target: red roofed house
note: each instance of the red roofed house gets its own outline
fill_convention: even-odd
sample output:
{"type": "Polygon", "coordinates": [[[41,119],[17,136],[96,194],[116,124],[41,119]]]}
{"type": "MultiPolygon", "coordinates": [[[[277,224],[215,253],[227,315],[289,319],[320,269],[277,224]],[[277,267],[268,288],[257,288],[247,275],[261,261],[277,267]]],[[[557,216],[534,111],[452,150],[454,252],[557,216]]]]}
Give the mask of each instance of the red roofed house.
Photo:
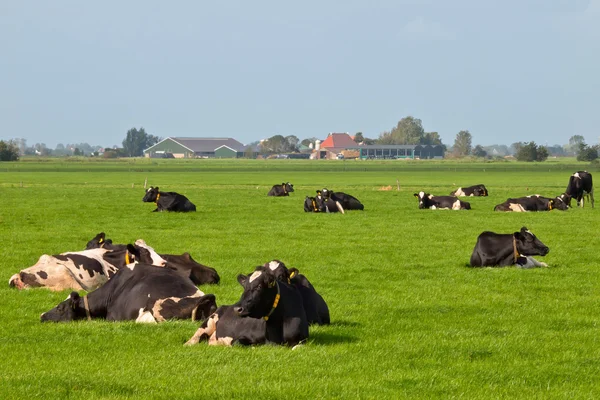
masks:
{"type": "Polygon", "coordinates": [[[351,137],[348,133],[330,133],[328,136],[320,145],[321,150],[326,152],[325,158],[332,159],[337,158],[337,154],[349,148],[355,148],[359,146],[351,137]]]}

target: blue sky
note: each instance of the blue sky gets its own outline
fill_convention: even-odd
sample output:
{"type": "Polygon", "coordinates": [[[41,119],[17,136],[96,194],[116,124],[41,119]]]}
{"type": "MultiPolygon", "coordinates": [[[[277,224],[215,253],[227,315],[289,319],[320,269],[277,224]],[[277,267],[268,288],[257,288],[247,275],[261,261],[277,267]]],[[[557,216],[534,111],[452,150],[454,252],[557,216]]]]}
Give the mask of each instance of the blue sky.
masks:
{"type": "Polygon", "coordinates": [[[539,144],[565,144],[573,134],[583,135],[589,144],[598,143],[600,122],[600,0],[473,0],[271,1],[106,1],[100,2],[66,1],[40,2],[24,1],[0,1],[0,139],[24,137],[29,145],[42,142],[53,148],[58,143],[120,144],[129,128],[142,126],[155,136],[229,136],[246,143],[277,134],[324,138],[328,132],[362,132],[368,137],[376,137],[408,114],[421,119],[426,131],[439,131],[444,143],[452,145],[457,132],[466,128],[473,134],[473,145],[535,140],[539,144]]]}

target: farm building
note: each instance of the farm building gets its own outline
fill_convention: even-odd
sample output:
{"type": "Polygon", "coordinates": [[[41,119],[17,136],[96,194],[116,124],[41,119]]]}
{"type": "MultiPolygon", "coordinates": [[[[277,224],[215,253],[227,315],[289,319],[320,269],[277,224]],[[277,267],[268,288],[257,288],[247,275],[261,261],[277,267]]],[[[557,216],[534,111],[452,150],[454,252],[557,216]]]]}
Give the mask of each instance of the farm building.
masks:
{"type": "Polygon", "coordinates": [[[315,150],[315,154],[314,158],[325,159],[336,159],[338,154],[343,152],[345,150],[355,148],[358,146],[348,133],[329,133],[328,137],[320,143],[319,148],[315,150]]]}
{"type": "Polygon", "coordinates": [[[418,159],[423,159],[444,158],[444,147],[441,145],[363,145],[354,147],[356,149],[360,151],[359,157],[362,159],[386,159],[390,158],[395,159],[403,159],[407,158],[418,159]]]}
{"type": "Polygon", "coordinates": [[[242,143],[232,138],[195,138],[173,137],[169,137],[143,151],[145,157],[153,158],[164,158],[172,156],[175,158],[231,158],[244,157],[246,148],[242,143]]]}

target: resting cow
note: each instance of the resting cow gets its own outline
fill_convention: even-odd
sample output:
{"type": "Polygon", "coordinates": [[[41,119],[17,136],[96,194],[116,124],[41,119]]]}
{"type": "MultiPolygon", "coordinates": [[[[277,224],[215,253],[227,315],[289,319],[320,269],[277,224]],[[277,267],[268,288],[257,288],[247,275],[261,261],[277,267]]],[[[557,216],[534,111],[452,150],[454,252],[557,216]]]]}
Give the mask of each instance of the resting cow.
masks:
{"type": "Polygon", "coordinates": [[[196,211],[196,207],[186,196],[173,192],[160,192],[158,187],[150,187],[143,198],[143,202],[154,202],[157,207],[153,212],[164,211],[185,212],[196,211]]]}
{"type": "MultiPolygon", "coordinates": [[[[214,268],[201,264],[195,261],[187,251],[181,255],[161,254],[156,254],[165,260],[164,266],[175,270],[182,275],[187,277],[193,281],[196,285],[209,284],[219,284],[220,277],[214,268]]],[[[122,249],[126,245],[118,244],[113,244],[112,239],[106,239],[104,232],[101,232],[87,243],[86,249],[98,248],[113,249],[122,249]]],[[[154,250],[148,246],[140,239],[135,244],[143,246],[154,250]]],[[[160,265],[153,261],[152,265],[160,265]]]]}
{"type": "MultiPolygon", "coordinates": [[[[364,210],[364,206],[359,200],[352,196],[348,194],[341,192],[335,192],[324,188],[320,193],[325,200],[329,202],[329,200],[340,203],[344,210],[364,210]]],[[[316,192],[319,193],[319,191],[316,192]]]]}
{"type": "Polygon", "coordinates": [[[556,209],[563,211],[568,209],[568,206],[565,200],[565,195],[558,196],[554,199],[545,197],[538,195],[531,195],[526,197],[516,198],[511,198],[500,204],[495,206],[494,211],[513,212],[526,212],[549,211],[556,209]]]}
{"type": "Polygon", "coordinates": [[[216,308],[215,298],[213,294],[206,295],[187,279],[181,276],[175,271],[146,264],[131,264],[126,268],[119,270],[116,275],[100,288],[82,297],[76,292],[72,292],[68,298],[49,311],[41,315],[41,321],[65,322],[74,320],[98,318],[114,321],[134,320],[138,322],[154,323],[172,319],[183,319],[202,320],[212,313],[216,308]]]}
{"type": "Polygon", "coordinates": [[[568,185],[565,194],[569,196],[569,200],[568,204],[570,205],[570,199],[575,198],[578,206],[584,207],[584,196],[589,198],[587,199],[591,201],[592,208],[594,208],[593,183],[591,172],[583,171],[578,171],[572,175],[569,179],[568,185]]]}
{"type": "Polygon", "coordinates": [[[279,185],[275,185],[272,187],[268,193],[268,196],[273,196],[277,197],[284,196],[289,196],[289,193],[294,191],[293,185],[291,183],[287,182],[288,183],[283,183],[279,185]]]}
{"type": "Polygon", "coordinates": [[[461,200],[454,196],[435,196],[422,191],[418,193],[414,193],[414,195],[419,201],[419,209],[438,209],[467,210],[471,209],[470,203],[461,200]]]}
{"type": "Polygon", "coordinates": [[[510,266],[515,265],[522,268],[529,268],[543,266],[547,266],[547,264],[536,260],[531,256],[536,255],[544,256],[549,253],[549,248],[545,245],[532,233],[526,227],[522,227],[520,231],[512,234],[499,234],[492,232],[486,231],[480,234],[470,259],[470,265],[474,267],[497,266],[510,266]]]}
{"type": "MultiPolygon", "coordinates": [[[[12,276],[9,281],[9,286],[24,289],[32,287],[43,287],[56,291],[69,289],[90,291],[104,284],[116,274],[118,270],[131,263],[139,262],[154,263],[153,258],[150,251],[138,246],[129,245],[123,249],[111,250],[103,248],[74,252],[68,252],[57,255],[42,255],[34,266],[27,268],[12,276]]],[[[160,260],[157,265],[164,265],[164,259],[161,264],[160,260]]]]}
{"type": "Polygon", "coordinates": [[[323,196],[321,190],[316,190],[317,195],[318,196],[314,197],[319,212],[333,213],[338,212],[345,214],[345,211],[340,201],[331,199],[323,196]]]}
{"type": "Polygon", "coordinates": [[[202,324],[186,345],[192,345],[208,338],[209,345],[231,345],[237,343],[248,345],[268,343],[285,344],[293,346],[308,338],[308,323],[302,303],[302,297],[295,288],[288,284],[277,280],[275,276],[269,268],[260,267],[249,276],[239,274],[238,281],[245,289],[237,304],[221,307],[202,324]]]}
{"type": "Polygon", "coordinates": [[[482,196],[488,196],[488,192],[486,188],[482,183],[478,185],[474,185],[469,187],[459,187],[457,190],[450,192],[450,196],[462,197],[467,196],[465,197],[482,196]]]}
{"type": "Polygon", "coordinates": [[[304,204],[304,211],[307,212],[320,212],[317,202],[316,198],[307,196],[305,199],[304,204]]]}

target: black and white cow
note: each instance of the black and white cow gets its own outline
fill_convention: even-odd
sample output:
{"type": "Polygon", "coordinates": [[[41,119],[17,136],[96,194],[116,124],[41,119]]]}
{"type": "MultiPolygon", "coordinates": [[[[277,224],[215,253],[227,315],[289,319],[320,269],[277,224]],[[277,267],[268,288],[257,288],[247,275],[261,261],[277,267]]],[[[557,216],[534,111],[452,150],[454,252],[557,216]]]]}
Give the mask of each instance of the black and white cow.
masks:
{"type": "MultiPolygon", "coordinates": [[[[158,254],[142,240],[138,238],[136,245],[150,249],[152,254],[156,254],[163,259],[165,267],[173,269],[177,271],[184,276],[189,277],[196,285],[209,284],[218,284],[220,280],[220,276],[214,268],[196,262],[188,252],[183,253],[182,255],[158,254]]],[[[112,239],[107,239],[104,232],[101,232],[86,244],[86,249],[100,248],[111,249],[122,249],[127,246],[123,244],[113,244],[112,239]]],[[[157,259],[152,265],[160,265],[157,259]]]]}
{"type": "Polygon", "coordinates": [[[450,196],[462,197],[467,196],[465,197],[482,196],[488,196],[488,192],[486,188],[482,183],[478,185],[474,185],[469,187],[459,187],[457,190],[450,192],[450,196]]]}
{"type": "Polygon", "coordinates": [[[340,201],[331,199],[323,196],[321,191],[317,189],[316,193],[318,194],[314,198],[316,202],[319,212],[331,213],[340,212],[345,215],[345,210],[340,201]]]}
{"type": "Polygon", "coordinates": [[[336,192],[323,188],[320,193],[324,199],[329,200],[340,203],[344,210],[364,210],[364,205],[356,198],[348,194],[341,192],[336,192]]]}
{"type": "Polygon", "coordinates": [[[304,203],[304,211],[307,212],[320,212],[317,202],[316,198],[312,197],[306,196],[304,203]]]}
{"type": "Polygon", "coordinates": [[[470,210],[471,208],[470,203],[461,200],[454,196],[435,196],[422,191],[418,193],[414,193],[414,195],[419,201],[419,209],[441,209],[464,210],[470,210]]]}
{"type": "MultiPolygon", "coordinates": [[[[578,206],[584,207],[584,196],[588,197],[588,200],[591,200],[592,209],[594,207],[593,184],[591,172],[583,171],[578,171],[573,174],[569,179],[568,185],[565,194],[571,198],[575,198],[578,206]]],[[[569,206],[570,204],[570,198],[569,200],[569,206]]]]}
{"type": "Polygon", "coordinates": [[[295,192],[292,184],[288,182],[281,183],[283,184],[273,186],[268,193],[268,196],[273,196],[277,197],[282,196],[289,196],[290,191],[291,192],[295,192]]]}
{"type": "Polygon", "coordinates": [[[56,255],[42,255],[34,266],[22,270],[10,278],[9,285],[18,289],[41,287],[56,291],[68,289],[91,291],[101,286],[114,276],[118,270],[129,264],[137,262],[154,263],[158,266],[164,266],[165,261],[149,250],[139,246],[129,245],[122,249],[110,250],[103,248],[73,252],[67,252],[56,255]]]}
{"type": "Polygon", "coordinates": [[[563,195],[553,198],[549,198],[538,195],[532,195],[524,197],[508,199],[504,202],[495,206],[494,211],[513,212],[526,212],[549,211],[556,209],[564,211],[568,209],[568,206],[565,200],[565,196],[563,195]]]}
{"type": "Polygon", "coordinates": [[[520,231],[509,234],[502,234],[486,231],[482,233],[478,236],[477,241],[470,259],[470,265],[474,267],[497,266],[510,266],[515,265],[522,268],[529,268],[542,266],[546,267],[547,264],[536,260],[531,256],[536,255],[544,256],[549,253],[549,248],[545,245],[532,233],[526,227],[522,227],[520,231]]]}
{"type": "Polygon", "coordinates": [[[72,292],[67,299],[49,311],[41,314],[41,321],[67,322],[75,320],[99,318],[114,321],[134,320],[137,322],[154,323],[172,319],[184,319],[201,320],[212,314],[216,308],[215,298],[213,294],[206,295],[202,292],[188,279],[183,277],[173,270],[144,264],[132,264],[118,271],[116,275],[100,288],[82,297],[76,292],[72,292]]]}
{"type": "Polygon", "coordinates": [[[283,344],[295,346],[308,338],[308,323],[300,294],[293,286],[278,280],[268,268],[260,267],[249,276],[239,274],[238,281],[245,289],[237,304],[221,307],[206,320],[185,345],[192,345],[207,338],[209,345],[231,345],[237,343],[247,345],[268,343],[283,344]]]}
{"type": "Polygon", "coordinates": [[[150,187],[143,198],[143,202],[154,202],[157,207],[153,212],[164,211],[185,212],[196,211],[196,207],[186,196],[173,192],[160,192],[158,187],[150,187]]]}

